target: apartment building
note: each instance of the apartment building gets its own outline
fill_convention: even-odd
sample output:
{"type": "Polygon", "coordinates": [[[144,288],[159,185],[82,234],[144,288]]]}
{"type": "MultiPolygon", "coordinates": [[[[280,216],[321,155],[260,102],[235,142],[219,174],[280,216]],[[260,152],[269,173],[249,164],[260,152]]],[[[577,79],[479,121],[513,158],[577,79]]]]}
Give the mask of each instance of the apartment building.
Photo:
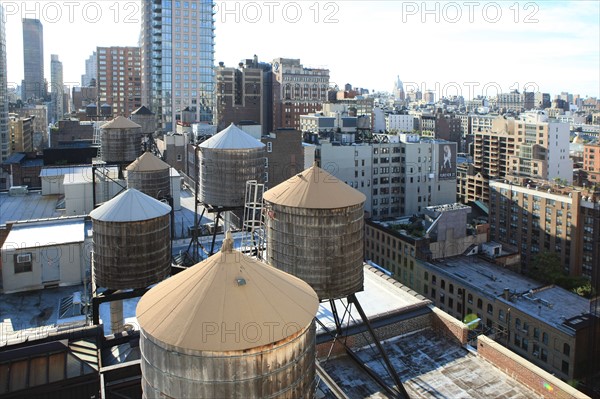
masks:
{"type": "Polygon", "coordinates": [[[34,134],[33,127],[33,117],[20,117],[16,114],[9,114],[9,154],[17,152],[29,152],[33,151],[33,138],[34,134]]]}
{"type": "Polygon", "coordinates": [[[490,195],[489,181],[511,175],[542,179],[560,179],[566,182],[572,182],[572,162],[569,158],[569,125],[548,118],[543,111],[524,113],[519,119],[500,117],[476,117],[472,118],[473,144],[473,169],[460,168],[460,176],[463,182],[458,193],[461,202],[468,203],[480,200],[488,204],[490,195]]]}
{"type": "Polygon", "coordinates": [[[412,132],[415,128],[415,118],[413,115],[401,114],[391,114],[391,113],[385,116],[385,128],[388,133],[401,133],[412,132]]]}
{"type": "Polygon", "coordinates": [[[191,122],[213,123],[214,103],[214,52],[215,26],[214,11],[215,3],[211,0],[190,0],[186,1],[146,1],[142,3],[140,42],[142,62],[142,103],[150,108],[156,116],[159,128],[164,132],[176,130],[176,122],[182,118],[181,111],[187,108],[191,114],[191,122]]]}
{"type": "Polygon", "coordinates": [[[302,133],[294,129],[279,129],[267,135],[262,136],[261,141],[266,147],[266,153],[265,177],[264,181],[266,189],[274,187],[285,181],[304,170],[304,148],[302,144],[302,133]]]}
{"type": "Polygon", "coordinates": [[[349,143],[333,142],[327,138],[319,138],[316,151],[316,158],[322,168],[366,195],[365,209],[373,219],[396,217],[418,213],[428,206],[452,203],[456,202],[456,143],[406,134],[396,135],[376,134],[373,141],[361,143],[349,143]]]}
{"type": "Polygon", "coordinates": [[[217,129],[222,130],[232,123],[237,124],[244,121],[251,121],[262,126],[262,133],[266,134],[268,129],[267,110],[269,103],[266,97],[271,92],[267,90],[266,79],[267,71],[270,71],[270,64],[260,63],[255,55],[254,59],[249,59],[244,62],[240,62],[237,68],[227,67],[222,63],[215,69],[216,79],[216,95],[217,129]]]}
{"type": "Polygon", "coordinates": [[[520,260],[518,255],[495,242],[485,243],[487,236],[486,225],[466,224],[468,211],[459,204],[448,205],[446,210],[433,207],[419,220],[404,218],[387,222],[367,221],[365,228],[365,256],[367,260],[390,271],[395,279],[431,300],[436,306],[458,319],[469,323],[472,330],[479,334],[485,334],[519,355],[547,371],[565,380],[587,376],[589,372],[588,363],[591,358],[598,329],[592,326],[599,321],[590,315],[590,301],[553,285],[544,286],[509,269],[520,260]]]}
{"type": "Polygon", "coordinates": [[[300,129],[300,116],[320,111],[324,102],[328,101],[329,77],[329,70],[321,68],[306,68],[301,64],[299,59],[275,58],[272,64],[273,77],[272,81],[273,109],[273,125],[271,130],[282,128],[290,128],[300,129]]]}
{"type": "Polygon", "coordinates": [[[139,47],[98,47],[96,51],[97,55],[98,74],[97,77],[98,97],[101,104],[107,103],[112,106],[112,115],[119,116],[129,117],[131,113],[142,105],[141,90],[141,53],[139,47]]]}
{"type": "Polygon", "coordinates": [[[596,186],[600,186],[600,142],[596,140],[590,143],[584,144],[583,163],[583,170],[585,173],[585,177],[588,185],[596,186]]]}
{"type": "Polygon", "coordinates": [[[522,270],[527,271],[528,265],[539,252],[548,251],[555,253],[559,256],[564,272],[572,276],[584,276],[594,281],[599,272],[598,248],[600,244],[597,235],[598,222],[600,218],[600,205],[597,198],[591,193],[577,188],[567,187],[545,181],[522,178],[506,178],[508,179],[490,182],[491,193],[490,198],[490,229],[492,239],[518,246],[521,252],[522,270]]]}

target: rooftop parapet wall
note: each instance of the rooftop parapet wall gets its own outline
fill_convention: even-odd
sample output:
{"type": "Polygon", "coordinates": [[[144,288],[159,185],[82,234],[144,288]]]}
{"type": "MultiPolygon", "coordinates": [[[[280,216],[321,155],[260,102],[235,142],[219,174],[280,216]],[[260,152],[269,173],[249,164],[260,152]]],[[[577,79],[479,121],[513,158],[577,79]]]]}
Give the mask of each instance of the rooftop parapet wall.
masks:
{"type": "Polygon", "coordinates": [[[479,356],[485,359],[504,372],[508,375],[535,391],[546,397],[561,399],[591,399],[590,397],[577,390],[561,380],[538,367],[516,354],[502,346],[486,336],[478,336],[477,352],[479,356]]]}

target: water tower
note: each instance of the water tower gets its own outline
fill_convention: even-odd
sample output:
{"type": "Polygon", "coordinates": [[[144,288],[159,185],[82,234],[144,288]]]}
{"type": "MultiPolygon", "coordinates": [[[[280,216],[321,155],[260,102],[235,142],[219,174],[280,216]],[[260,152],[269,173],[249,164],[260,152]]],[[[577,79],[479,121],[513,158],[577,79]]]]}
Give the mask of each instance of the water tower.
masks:
{"type": "Polygon", "coordinates": [[[134,188],[156,199],[162,199],[170,197],[170,166],[150,152],[146,152],[127,167],[127,184],[128,188],[134,188]]]}
{"type": "Polygon", "coordinates": [[[269,263],[308,282],[315,290],[321,300],[345,298],[349,295],[363,290],[363,255],[364,207],[366,196],[316,166],[313,166],[264,193],[265,206],[269,211],[265,222],[267,234],[267,259],[269,263]]]}
{"type": "Polygon", "coordinates": [[[225,229],[229,228],[230,219],[232,214],[242,218],[246,197],[246,182],[253,181],[259,184],[264,182],[266,152],[264,144],[232,124],[230,126],[198,145],[197,162],[199,169],[197,189],[198,196],[197,203],[201,204],[203,208],[200,220],[202,219],[204,212],[215,213],[213,239],[208,255],[212,255],[221,214],[225,213],[225,229]]]}
{"type": "MultiPolygon", "coordinates": [[[[366,326],[387,367],[387,371],[397,387],[386,387],[396,393],[408,396],[401,382],[355,294],[363,290],[364,272],[363,268],[364,246],[364,206],[366,196],[315,165],[309,168],[264,193],[266,234],[267,260],[274,267],[292,274],[307,282],[318,294],[320,301],[329,303],[336,325],[337,335],[343,335],[345,319],[349,322],[351,305],[355,307],[366,326]],[[337,309],[338,305],[346,308],[341,317],[337,309]]],[[[327,332],[328,328],[317,320],[327,332]]]]}
{"type": "Polygon", "coordinates": [[[143,398],[167,397],[190,398],[313,398],[315,387],[315,317],[318,307],[317,295],[308,284],[295,277],[233,250],[233,241],[228,231],[221,252],[157,285],[142,297],[135,312],[140,326],[140,340],[143,398]]]}
{"type": "Polygon", "coordinates": [[[118,164],[127,164],[135,160],[141,153],[141,126],[122,116],[119,116],[111,121],[101,126],[101,157],[104,162],[118,164]]]}
{"type": "MultiPolygon", "coordinates": [[[[89,213],[93,226],[93,256],[92,269],[94,286],[112,291],[136,289],[142,289],[165,279],[170,273],[171,264],[170,225],[170,217],[171,207],[135,189],[129,189],[89,213]]],[[[110,301],[108,297],[105,302],[111,302],[111,323],[115,331],[122,325],[123,313],[121,301],[110,301]]],[[[98,322],[98,315],[95,311],[94,320],[98,322]]]]}

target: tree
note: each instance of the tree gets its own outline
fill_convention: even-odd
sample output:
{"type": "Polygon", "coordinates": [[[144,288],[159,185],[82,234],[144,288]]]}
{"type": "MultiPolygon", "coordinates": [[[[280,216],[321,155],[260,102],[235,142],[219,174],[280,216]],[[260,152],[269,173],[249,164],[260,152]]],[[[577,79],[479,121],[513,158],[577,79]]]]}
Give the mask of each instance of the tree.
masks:
{"type": "Polygon", "coordinates": [[[562,269],[560,259],[557,253],[545,251],[537,254],[533,259],[528,268],[529,272],[528,275],[537,280],[550,284],[556,284],[559,279],[565,275],[562,269]]]}
{"type": "Polygon", "coordinates": [[[570,276],[564,272],[558,254],[546,251],[538,254],[531,262],[528,275],[532,278],[547,284],[554,284],[587,298],[591,298],[593,291],[590,281],[586,278],[581,276],[570,276]]]}

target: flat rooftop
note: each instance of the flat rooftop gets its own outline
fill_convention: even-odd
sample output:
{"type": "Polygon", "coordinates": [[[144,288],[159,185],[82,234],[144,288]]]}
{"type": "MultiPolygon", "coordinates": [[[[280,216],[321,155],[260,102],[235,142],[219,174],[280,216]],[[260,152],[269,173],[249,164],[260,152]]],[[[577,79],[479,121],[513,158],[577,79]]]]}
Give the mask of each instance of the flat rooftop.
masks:
{"type": "Polygon", "coordinates": [[[8,342],[19,342],[28,338],[43,338],[49,333],[57,331],[58,308],[61,298],[69,296],[76,292],[83,292],[83,285],[51,288],[39,290],[0,295],[0,315],[1,319],[0,330],[0,348],[8,342]]]}
{"type": "Polygon", "coordinates": [[[549,324],[561,325],[565,319],[569,319],[590,312],[590,301],[566,290],[557,286],[548,286],[519,274],[491,263],[477,256],[457,256],[440,261],[427,263],[441,272],[454,278],[460,280],[474,291],[478,291],[490,296],[495,297],[549,324]],[[502,299],[503,290],[510,289],[511,297],[510,301],[502,299]]]}
{"type": "MultiPolygon", "coordinates": [[[[75,292],[84,292],[83,285],[69,287],[49,288],[40,290],[0,295],[0,314],[3,320],[0,338],[0,346],[4,340],[21,338],[27,335],[39,336],[45,331],[56,330],[57,312],[58,306],[61,298],[71,295],[75,292]]],[[[425,307],[431,302],[417,293],[408,290],[389,277],[369,266],[365,266],[364,270],[365,278],[365,291],[361,292],[356,295],[368,317],[372,319],[378,316],[390,315],[408,309],[416,307],[425,307]]],[[[333,329],[335,325],[329,302],[320,304],[317,316],[327,328],[333,329]]],[[[123,312],[126,321],[136,325],[135,311],[139,298],[123,300],[123,312]]],[[[110,311],[108,303],[102,303],[100,307],[100,317],[104,324],[105,334],[110,334],[110,311]]],[[[361,324],[361,318],[352,306],[350,325],[361,324]]],[[[344,307],[338,299],[335,304],[341,317],[344,312],[344,307]]],[[[318,325],[317,334],[327,333],[318,325]]]]}
{"type": "Polygon", "coordinates": [[[86,230],[91,230],[91,223],[86,223],[83,218],[76,219],[72,218],[66,218],[51,221],[20,224],[15,224],[11,229],[1,249],[28,248],[33,248],[80,242],[84,242],[86,235],[86,230]]]}
{"type": "MultiPolygon", "coordinates": [[[[488,362],[449,339],[428,328],[414,333],[398,337],[385,341],[383,345],[410,398],[471,398],[480,399],[543,398],[536,393],[507,375],[488,362]]],[[[346,355],[321,361],[323,367],[350,399],[376,398],[381,399],[390,397],[373,380],[346,355]]],[[[358,350],[358,356],[388,384],[392,386],[392,381],[384,368],[380,355],[369,346],[358,350]]],[[[325,398],[335,398],[321,383],[320,388],[323,392],[325,398]]]]}
{"type": "MultiPolygon", "coordinates": [[[[557,286],[548,286],[520,296],[515,296],[508,300],[501,299],[511,307],[516,308],[548,323],[556,326],[562,329],[566,328],[564,322],[590,312],[590,301],[582,297],[557,286]]],[[[574,324],[576,320],[571,320],[574,324]]]]}
{"type": "MultiPolygon", "coordinates": [[[[368,318],[370,319],[384,315],[389,315],[393,313],[397,313],[410,308],[420,307],[424,307],[431,302],[417,293],[398,283],[390,277],[370,266],[364,266],[364,291],[355,294],[368,318]]],[[[317,318],[330,330],[335,328],[335,323],[329,302],[322,302],[319,307],[317,318]]],[[[361,324],[363,321],[353,305],[349,316],[351,325],[361,324]]],[[[339,299],[335,301],[337,310],[340,317],[344,314],[346,301],[339,299]]],[[[325,333],[321,326],[317,323],[317,334],[325,333]]]]}
{"type": "Polygon", "coordinates": [[[59,201],[59,195],[52,195],[42,196],[40,191],[30,191],[29,194],[22,196],[10,196],[6,192],[0,193],[0,225],[3,225],[10,221],[31,220],[58,217],[62,215],[62,210],[57,209],[59,201]]]}

